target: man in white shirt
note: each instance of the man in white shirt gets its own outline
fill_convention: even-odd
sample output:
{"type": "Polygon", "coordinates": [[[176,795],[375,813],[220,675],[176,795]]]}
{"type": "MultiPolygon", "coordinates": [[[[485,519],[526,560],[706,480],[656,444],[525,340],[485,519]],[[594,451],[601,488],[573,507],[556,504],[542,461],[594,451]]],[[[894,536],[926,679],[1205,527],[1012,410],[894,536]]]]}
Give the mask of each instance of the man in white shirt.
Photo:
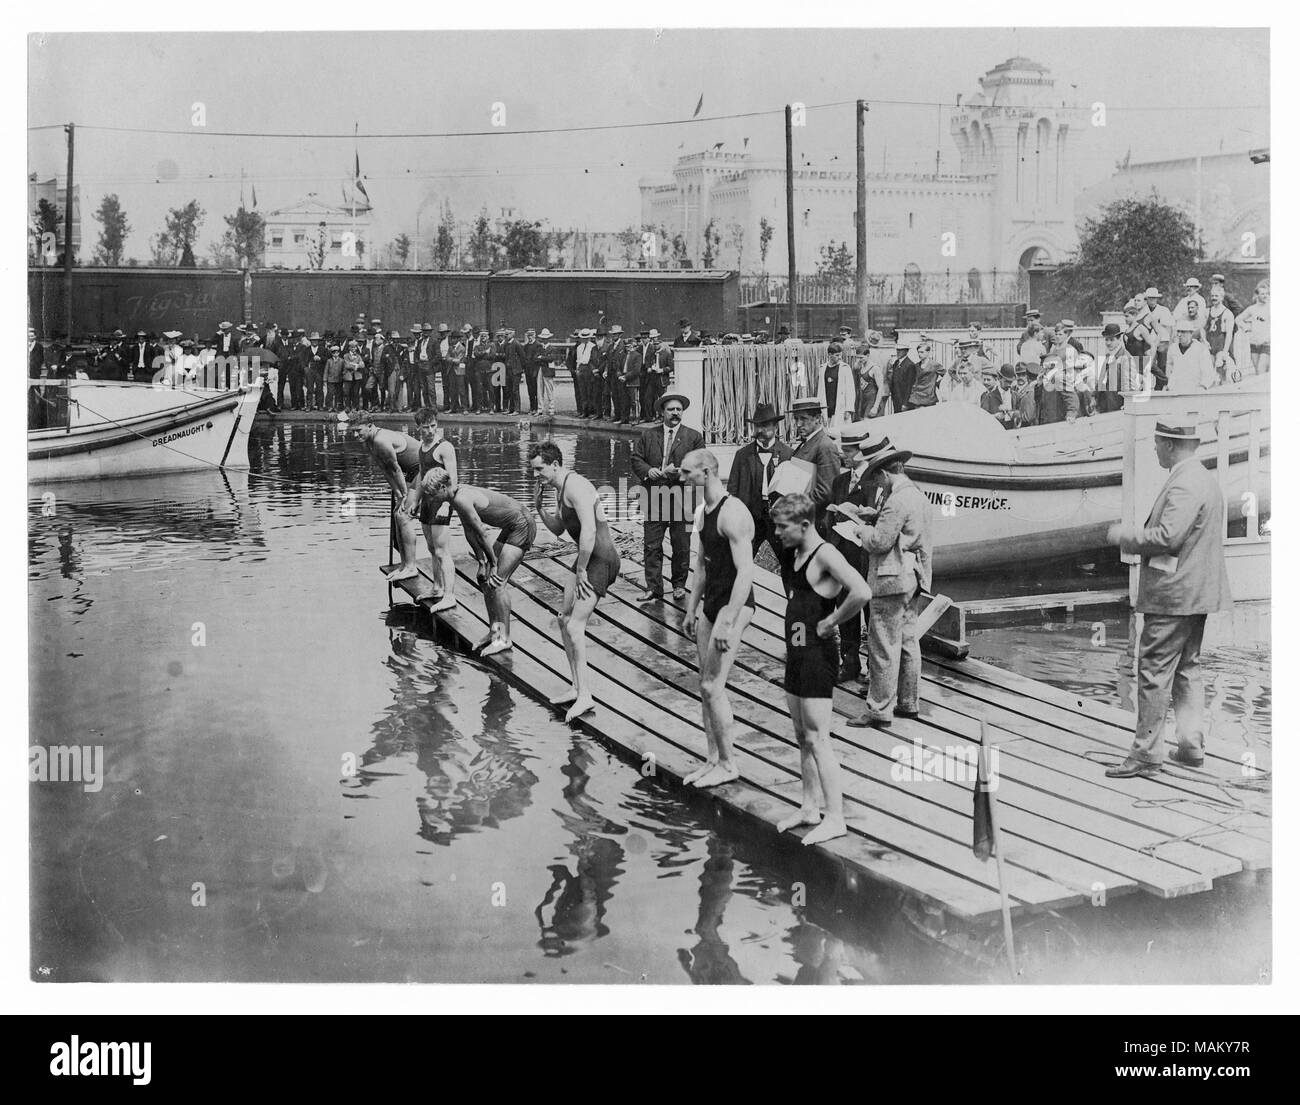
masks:
{"type": "Polygon", "coordinates": [[[1196,340],[1196,329],[1193,322],[1184,318],[1176,324],[1177,344],[1168,351],[1167,368],[1167,391],[1184,394],[1212,388],[1218,384],[1218,375],[1208,345],[1204,342],[1196,340]]]}
{"type": "Polygon", "coordinates": [[[1156,340],[1156,354],[1153,372],[1155,379],[1154,391],[1166,389],[1168,351],[1173,339],[1173,317],[1169,309],[1160,303],[1161,294],[1155,286],[1149,286],[1144,294],[1148,312],[1144,322],[1154,333],[1156,340]]]}
{"type": "Polygon", "coordinates": [[[1201,283],[1196,277],[1190,277],[1185,282],[1185,295],[1176,306],[1172,314],[1175,322],[1181,319],[1189,319],[1197,324],[1197,329],[1203,331],[1207,310],[1207,304],[1205,299],[1200,293],[1201,283]]]}

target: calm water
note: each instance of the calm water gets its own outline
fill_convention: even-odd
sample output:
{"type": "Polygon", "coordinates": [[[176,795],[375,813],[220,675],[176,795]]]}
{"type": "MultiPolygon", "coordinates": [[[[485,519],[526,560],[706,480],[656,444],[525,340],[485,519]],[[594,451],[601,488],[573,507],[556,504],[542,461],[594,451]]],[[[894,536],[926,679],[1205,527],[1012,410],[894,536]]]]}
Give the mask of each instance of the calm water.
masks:
{"type": "MultiPolygon", "coordinates": [[[[925,921],[887,892],[838,888],[794,846],[776,845],[663,788],[468,658],[419,636],[408,609],[390,611],[377,565],[386,560],[389,493],[357,443],[327,424],[258,426],[249,474],[207,474],[57,487],[53,516],[44,516],[38,488],[29,502],[31,744],[103,745],[107,780],[96,794],[70,783],[31,787],[32,977],[54,981],[445,981],[629,983],[876,983],[1001,981],[1003,972],[977,944],[963,957],[925,933],[925,921]]],[[[1033,977],[1043,981],[1256,981],[1268,963],[1268,886],[1262,883],[1154,906],[1141,895],[1027,925],[1023,938],[1033,977]]],[[[1100,697],[1120,692],[1094,649],[1078,652],[1098,669],[1053,656],[1046,670],[1029,662],[1070,634],[1008,629],[978,642],[976,652],[1047,678],[1078,679],[1100,697]]],[[[464,478],[526,495],[527,431],[481,427],[455,430],[464,478]]],[[[557,437],[569,458],[600,483],[627,472],[627,440],[576,433],[557,437]]],[[[1267,655],[1249,657],[1229,675],[1260,686],[1224,686],[1226,709],[1250,724],[1268,724],[1267,655]]]]}

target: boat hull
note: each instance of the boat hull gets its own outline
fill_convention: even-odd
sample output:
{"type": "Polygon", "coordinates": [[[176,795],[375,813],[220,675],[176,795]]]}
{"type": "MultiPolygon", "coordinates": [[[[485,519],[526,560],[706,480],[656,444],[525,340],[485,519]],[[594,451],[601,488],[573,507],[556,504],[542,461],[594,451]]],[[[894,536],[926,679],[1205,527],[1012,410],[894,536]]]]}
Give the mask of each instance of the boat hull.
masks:
{"type": "Polygon", "coordinates": [[[225,391],[201,389],[160,389],[142,385],[73,381],[68,383],[69,426],[28,432],[28,478],[31,483],[122,477],[219,468],[248,469],[248,440],[261,392],[260,383],[225,391]]]}

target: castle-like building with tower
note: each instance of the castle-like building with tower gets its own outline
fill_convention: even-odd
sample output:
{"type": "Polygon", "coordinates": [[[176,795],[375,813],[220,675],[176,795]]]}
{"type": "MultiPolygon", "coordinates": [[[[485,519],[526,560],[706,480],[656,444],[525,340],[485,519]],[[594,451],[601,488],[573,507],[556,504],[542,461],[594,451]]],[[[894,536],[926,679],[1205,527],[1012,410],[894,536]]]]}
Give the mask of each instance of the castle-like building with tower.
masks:
{"type": "MultiPolygon", "coordinates": [[[[961,159],[957,173],[869,173],[866,179],[867,258],[872,273],[934,273],[1014,275],[1035,261],[1058,262],[1076,247],[1072,152],[1088,114],[1065,101],[1045,65],[1016,56],[985,72],[974,95],[962,97],[951,111],[950,134],[961,159]]],[[[714,229],[713,267],[784,274],[786,267],[785,162],[714,150],[679,157],[669,183],[641,182],[642,222],[684,238],[687,256],[696,267],[704,261],[706,227],[714,229]],[[760,264],[759,244],[765,222],[772,229],[766,257],[760,264]]],[[[849,158],[839,157],[834,168],[807,165],[795,171],[796,266],[802,274],[815,271],[822,245],[855,241],[856,175],[852,166],[852,129],[847,134],[849,158]]]]}

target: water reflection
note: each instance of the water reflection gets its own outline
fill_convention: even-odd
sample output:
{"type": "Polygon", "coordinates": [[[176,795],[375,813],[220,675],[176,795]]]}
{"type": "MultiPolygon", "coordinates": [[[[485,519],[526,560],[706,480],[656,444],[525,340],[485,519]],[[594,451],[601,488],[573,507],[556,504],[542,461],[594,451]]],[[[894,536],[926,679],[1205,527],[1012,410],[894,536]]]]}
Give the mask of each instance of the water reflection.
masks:
{"type": "Polygon", "coordinates": [[[720,931],[726,907],[732,896],[732,886],[735,874],[734,847],[714,834],[710,834],[707,844],[708,857],[700,874],[700,907],[694,932],[700,938],[692,949],[678,949],[678,959],[691,981],[696,985],[748,984],[720,931]]]}

